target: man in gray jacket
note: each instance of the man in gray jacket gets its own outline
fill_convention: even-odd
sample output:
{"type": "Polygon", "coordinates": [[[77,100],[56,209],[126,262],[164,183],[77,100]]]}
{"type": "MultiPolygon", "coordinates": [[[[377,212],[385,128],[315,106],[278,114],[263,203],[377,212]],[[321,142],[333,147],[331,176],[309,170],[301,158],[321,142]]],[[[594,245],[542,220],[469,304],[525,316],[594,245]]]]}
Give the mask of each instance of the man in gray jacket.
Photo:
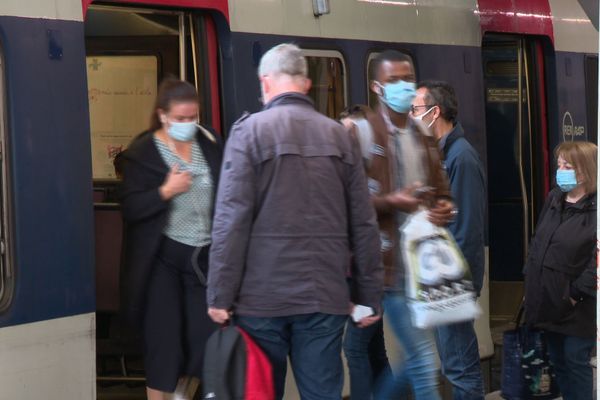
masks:
{"type": "MultiPolygon", "coordinates": [[[[216,323],[223,323],[234,313],[238,325],[248,332],[268,356],[273,366],[276,398],[283,398],[287,360],[289,355],[300,394],[303,399],[340,399],[343,382],[341,342],[346,317],[350,310],[350,301],[346,278],[352,257],[352,276],[356,280],[358,292],[353,301],[379,312],[383,283],[383,272],[379,252],[379,235],[374,211],[370,201],[360,151],[355,141],[340,124],[318,113],[307,93],[310,87],[306,61],[297,45],[283,44],[270,49],[261,59],[259,71],[264,107],[263,111],[242,117],[232,128],[226,148],[217,197],[212,239],[208,285],[209,314],[216,323]]],[[[376,321],[380,316],[374,315],[360,320],[358,325],[365,326],[376,321]]]]}

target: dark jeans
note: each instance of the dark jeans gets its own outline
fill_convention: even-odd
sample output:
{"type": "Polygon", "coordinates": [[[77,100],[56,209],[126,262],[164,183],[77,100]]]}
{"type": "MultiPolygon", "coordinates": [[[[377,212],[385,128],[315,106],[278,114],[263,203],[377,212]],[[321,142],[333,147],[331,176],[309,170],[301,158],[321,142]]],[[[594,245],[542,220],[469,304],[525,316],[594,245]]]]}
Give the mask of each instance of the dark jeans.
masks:
{"type": "Polygon", "coordinates": [[[377,391],[376,382],[382,382],[385,376],[392,373],[387,356],[384,341],[383,320],[364,328],[360,328],[355,325],[351,318],[348,318],[343,344],[343,348],[347,361],[350,376],[351,400],[369,400],[377,391]]]}
{"type": "Polygon", "coordinates": [[[550,358],[553,365],[557,381],[564,400],[592,400],[593,396],[593,372],[590,363],[591,354],[594,348],[596,340],[592,338],[584,338],[564,335],[557,333],[545,331],[550,358]]]}
{"type": "Polygon", "coordinates": [[[443,373],[453,386],[453,398],[456,400],[484,400],[484,394],[483,381],[481,369],[478,346],[476,334],[474,328],[473,321],[469,321],[438,327],[435,331],[438,353],[440,357],[443,373]]]}
{"type": "Polygon", "coordinates": [[[284,394],[285,380],[287,365],[287,357],[290,357],[293,372],[300,395],[303,400],[340,400],[343,386],[343,367],[341,359],[342,336],[347,316],[316,313],[283,317],[260,317],[236,316],[237,324],[251,336],[265,353],[272,364],[275,386],[276,399],[282,399],[284,394]]]}

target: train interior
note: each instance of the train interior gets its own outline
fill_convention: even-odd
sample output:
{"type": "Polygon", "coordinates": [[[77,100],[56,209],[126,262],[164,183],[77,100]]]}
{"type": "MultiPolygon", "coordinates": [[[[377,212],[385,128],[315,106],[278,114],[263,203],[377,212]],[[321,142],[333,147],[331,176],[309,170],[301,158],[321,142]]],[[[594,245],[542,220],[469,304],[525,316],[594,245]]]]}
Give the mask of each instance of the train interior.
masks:
{"type": "MultiPolygon", "coordinates": [[[[203,100],[206,98],[201,77],[204,72],[199,38],[206,34],[202,30],[202,16],[176,12],[94,6],[87,12],[85,28],[93,170],[96,269],[97,339],[97,365],[98,399],[145,398],[142,353],[139,338],[128,329],[120,313],[123,300],[121,277],[127,272],[122,268],[123,240],[123,227],[117,195],[120,173],[115,157],[138,134],[147,129],[159,81],[165,77],[170,76],[186,79],[196,85],[203,100]]],[[[202,103],[202,121],[210,119],[210,107],[202,103]]]]}
{"type": "Polygon", "coordinates": [[[546,122],[547,104],[545,80],[545,44],[542,39],[502,35],[486,35],[483,40],[482,57],[484,77],[487,154],[489,275],[490,287],[491,324],[500,323],[512,317],[518,308],[522,297],[522,271],[529,241],[535,228],[536,220],[550,186],[549,170],[552,156],[548,154],[548,128],[546,122]]]}
{"type": "MultiPolygon", "coordinates": [[[[221,131],[219,115],[221,105],[210,96],[210,79],[207,58],[208,39],[206,24],[208,17],[200,13],[103,6],[92,6],[87,12],[85,26],[89,99],[93,162],[97,303],[97,375],[99,399],[144,398],[144,378],[141,347],[138,339],[125,329],[120,313],[123,296],[121,280],[126,266],[122,265],[123,228],[117,194],[120,172],[114,158],[138,134],[147,128],[159,82],[166,76],[180,77],[195,84],[201,96],[201,119],[221,131]]],[[[529,242],[545,195],[550,187],[552,163],[547,122],[548,94],[545,77],[552,58],[552,47],[543,38],[503,35],[485,35],[482,44],[482,66],[484,73],[488,192],[490,323],[493,327],[502,327],[513,319],[522,298],[521,271],[529,242]]],[[[331,117],[336,117],[347,102],[343,61],[334,54],[315,54],[308,57],[313,87],[311,94],[320,110],[331,117]]],[[[494,378],[488,378],[488,390],[496,390],[494,378]]]]}

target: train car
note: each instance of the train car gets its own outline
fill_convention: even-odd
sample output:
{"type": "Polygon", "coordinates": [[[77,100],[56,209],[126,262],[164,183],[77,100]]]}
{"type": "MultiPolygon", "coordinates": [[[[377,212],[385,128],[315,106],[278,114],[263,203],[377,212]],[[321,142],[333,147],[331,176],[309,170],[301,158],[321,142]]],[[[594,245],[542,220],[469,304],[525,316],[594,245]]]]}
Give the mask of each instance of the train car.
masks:
{"type": "MultiPolygon", "coordinates": [[[[488,181],[488,236],[491,318],[500,321],[509,317],[518,308],[522,264],[543,198],[552,185],[553,148],[564,140],[597,140],[598,29],[588,0],[454,0],[266,0],[55,0],[35,1],[3,0],[0,4],[0,312],[0,398],[95,399],[97,375],[105,376],[104,358],[116,356],[120,377],[131,378],[130,356],[140,354],[134,340],[125,333],[118,317],[122,300],[121,273],[122,224],[114,191],[120,180],[112,159],[140,132],[146,128],[159,80],[172,74],[195,84],[201,95],[201,119],[226,135],[230,126],[243,112],[261,109],[256,71],[261,55],[273,45],[291,40],[305,50],[313,86],[310,93],[320,111],[335,119],[345,106],[356,103],[374,104],[368,90],[370,61],[381,51],[392,47],[409,55],[414,61],[418,79],[445,79],[456,88],[460,104],[459,118],[486,166],[488,181]]],[[[488,320],[482,321],[483,332],[490,327],[488,320]]]]}

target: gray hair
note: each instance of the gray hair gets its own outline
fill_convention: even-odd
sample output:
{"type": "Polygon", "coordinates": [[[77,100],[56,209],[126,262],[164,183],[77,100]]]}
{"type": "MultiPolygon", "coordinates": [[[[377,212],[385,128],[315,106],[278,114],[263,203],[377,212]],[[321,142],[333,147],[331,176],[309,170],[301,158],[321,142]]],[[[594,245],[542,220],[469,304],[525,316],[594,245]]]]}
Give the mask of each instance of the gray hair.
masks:
{"type": "Polygon", "coordinates": [[[262,56],[258,70],[259,76],[284,74],[294,77],[298,76],[307,77],[307,62],[300,48],[296,45],[288,43],[283,43],[272,48],[262,56]]]}

